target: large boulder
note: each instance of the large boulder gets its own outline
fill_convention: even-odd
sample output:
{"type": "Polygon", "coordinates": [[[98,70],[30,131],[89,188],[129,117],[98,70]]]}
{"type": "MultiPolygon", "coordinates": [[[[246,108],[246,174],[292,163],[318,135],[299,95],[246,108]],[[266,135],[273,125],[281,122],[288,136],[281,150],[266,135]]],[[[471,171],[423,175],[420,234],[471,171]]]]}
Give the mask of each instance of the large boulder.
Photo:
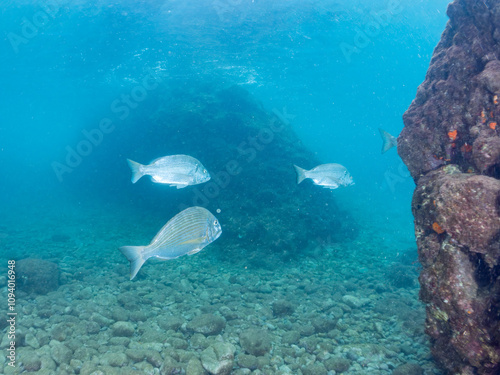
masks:
{"type": "Polygon", "coordinates": [[[39,259],[27,258],[17,261],[15,270],[17,275],[16,282],[19,289],[31,294],[31,293],[40,294],[46,294],[57,289],[59,285],[59,272],[57,264],[45,260],[39,259]]]}
{"type": "Polygon", "coordinates": [[[416,97],[403,117],[405,126],[398,138],[398,151],[417,184],[412,203],[420,262],[423,267],[420,277],[422,299],[427,305],[426,331],[431,337],[432,351],[439,364],[450,374],[500,374],[500,272],[500,132],[500,44],[500,2],[492,0],[456,0],[447,7],[450,20],[434,53],[426,78],[417,91],[416,97]]]}
{"type": "Polygon", "coordinates": [[[497,316],[499,285],[497,272],[500,253],[500,244],[498,238],[500,231],[500,219],[498,211],[498,197],[500,197],[500,181],[490,177],[461,173],[456,166],[445,166],[420,178],[413,199],[413,206],[419,251],[419,258],[423,268],[419,279],[421,283],[420,297],[427,304],[427,319],[426,330],[433,342],[433,353],[446,369],[473,368],[482,369],[481,374],[493,374],[492,369],[497,369],[500,362],[500,351],[498,345],[500,334],[500,323],[497,316]]]}

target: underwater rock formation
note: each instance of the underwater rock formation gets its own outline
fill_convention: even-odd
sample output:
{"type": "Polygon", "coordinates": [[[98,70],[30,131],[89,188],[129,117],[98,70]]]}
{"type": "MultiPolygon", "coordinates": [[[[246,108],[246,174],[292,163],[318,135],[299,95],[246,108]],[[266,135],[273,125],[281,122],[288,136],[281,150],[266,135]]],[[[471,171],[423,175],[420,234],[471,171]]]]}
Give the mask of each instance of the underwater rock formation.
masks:
{"type": "Polygon", "coordinates": [[[449,22],[435,51],[425,80],[418,89],[415,99],[403,117],[405,126],[398,139],[398,152],[410,171],[417,185],[412,203],[419,256],[423,269],[419,278],[421,285],[420,297],[427,305],[426,331],[431,337],[432,351],[439,364],[451,374],[500,374],[500,142],[498,122],[500,121],[500,2],[491,0],[456,0],[448,6],[449,22]]]}
{"type": "Polygon", "coordinates": [[[56,290],[59,286],[59,272],[57,264],[41,259],[25,258],[27,259],[22,259],[16,262],[17,282],[18,288],[28,293],[43,294],[47,294],[48,292],[56,290]]]}
{"type": "Polygon", "coordinates": [[[135,160],[143,160],[167,154],[188,154],[200,160],[210,173],[213,179],[204,184],[175,191],[176,202],[174,208],[180,210],[193,205],[204,206],[216,215],[223,228],[222,243],[216,245],[225,246],[222,255],[225,259],[243,258],[255,266],[274,267],[274,261],[288,259],[328,243],[349,241],[357,235],[357,225],[352,217],[338,208],[334,200],[335,192],[307,183],[298,185],[293,163],[309,168],[315,167],[320,161],[302,145],[291,126],[289,115],[283,108],[267,111],[245,90],[238,86],[224,87],[220,85],[181,81],[168,83],[160,95],[160,103],[148,121],[151,125],[138,146],[129,157],[135,160]]]}

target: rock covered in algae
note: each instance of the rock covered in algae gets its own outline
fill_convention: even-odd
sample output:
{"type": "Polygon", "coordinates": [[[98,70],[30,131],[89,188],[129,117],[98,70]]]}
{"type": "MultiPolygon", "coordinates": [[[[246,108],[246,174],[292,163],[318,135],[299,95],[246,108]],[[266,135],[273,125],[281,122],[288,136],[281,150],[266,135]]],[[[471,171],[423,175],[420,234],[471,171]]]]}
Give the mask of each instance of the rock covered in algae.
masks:
{"type": "Polygon", "coordinates": [[[425,80],[419,88],[415,99],[403,117],[405,126],[398,139],[398,151],[417,184],[412,203],[420,262],[423,267],[420,277],[421,288],[420,297],[427,305],[426,332],[431,336],[432,352],[439,364],[450,374],[484,374],[491,375],[500,373],[500,319],[497,313],[500,307],[500,282],[498,269],[500,265],[500,129],[497,124],[500,119],[500,4],[496,1],[456,0],[448,6],[449,22],[435,51],[425,80]]]}

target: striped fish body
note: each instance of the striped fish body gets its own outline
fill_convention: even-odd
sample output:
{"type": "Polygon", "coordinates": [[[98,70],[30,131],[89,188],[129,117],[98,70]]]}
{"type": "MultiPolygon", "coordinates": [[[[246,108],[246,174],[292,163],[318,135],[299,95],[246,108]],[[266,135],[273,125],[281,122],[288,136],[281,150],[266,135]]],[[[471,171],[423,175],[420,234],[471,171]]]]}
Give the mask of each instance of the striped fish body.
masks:
{"type": "Polygon", "coordinates": [[[191,207],[181,212],[168,221],[147,246],[124,246],[119,249],[127,258],[131,264],[130,280],[132,280],[146,260],[153,257],[162,260],[170,260],[185,255],[190,255],[195,254],[214,241],[221,235],[221,227],[214,215],[204,208],[200,207],[191,207]]]}

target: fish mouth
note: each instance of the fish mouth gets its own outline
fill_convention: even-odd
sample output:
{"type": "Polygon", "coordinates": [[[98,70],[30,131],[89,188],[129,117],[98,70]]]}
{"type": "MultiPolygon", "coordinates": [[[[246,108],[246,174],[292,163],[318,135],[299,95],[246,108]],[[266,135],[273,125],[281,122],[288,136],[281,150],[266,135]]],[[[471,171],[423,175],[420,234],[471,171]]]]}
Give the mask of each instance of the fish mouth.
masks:
{"type": "Polygon", "coordinates": [[[204,176],[200,178],[198,178],[194,181],[197,181],[194,183],[199,184],[205,183],[211,180],[211,177],[209,176],[204,176]]]}
{"type": "Polygon", "coordinates": [[[222,233],[222,231],[223,230],[219,229],[216,234],[214,238],[214,241],[219,238],[222,233]]]}

